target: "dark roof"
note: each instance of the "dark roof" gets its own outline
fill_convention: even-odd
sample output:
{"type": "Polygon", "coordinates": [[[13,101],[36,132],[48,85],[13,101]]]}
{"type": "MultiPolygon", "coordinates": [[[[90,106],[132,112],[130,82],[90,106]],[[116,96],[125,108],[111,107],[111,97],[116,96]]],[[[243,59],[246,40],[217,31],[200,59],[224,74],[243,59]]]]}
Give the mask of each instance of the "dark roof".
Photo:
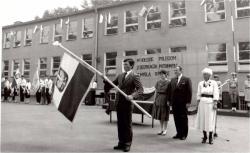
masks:
{"type": "MultiPolygon", "coordinates": [[[[47,21],[53,20],[66,17],[82,14],[90,12],[94,12],[95,10],[95,8],[91,8],[87,9],[89,8],[86,9],[77,11],[77,12],[67,14],[58,16],[57,17],[43,18],[29,21],[25,22],[21,22],[19,21],[14,24],[10,25],[3,26],[2,29],[5,29],[12,28],[25,25],[29,25],[29,24],[42,22],[47,21]]],[[[111,4],[106,5],[97,7],[96,9],[98,10],[105,9],[113,7],[120,6],[128,4],[137,3],[135,2],[149,1],[147,0],[124,0],[122,1],[118,1],[111,4]]]]}

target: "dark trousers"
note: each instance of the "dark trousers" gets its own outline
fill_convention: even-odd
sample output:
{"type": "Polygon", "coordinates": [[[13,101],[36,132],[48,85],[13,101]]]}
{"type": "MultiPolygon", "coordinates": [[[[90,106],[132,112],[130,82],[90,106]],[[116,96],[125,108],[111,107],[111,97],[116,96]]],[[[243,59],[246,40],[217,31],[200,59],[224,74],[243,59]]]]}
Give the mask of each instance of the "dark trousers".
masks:
{"type": "Polygon", "coordinates": [[[188,117],[187,115],[188,111],[185,104],[181,104],[179,105],[174,105],[172,106],[174,119],[177,133],[178,138],[179,137],[187,137],[188,135],[188,117]]]}
{"type": "Polygon", "coordinates": [[[9,89],[6,87],[4,87],[4,100],[8,100],[8,98],[10,95],[10,89],[9,89]]]}
{"type": "Polygon", "coordinates": [[[110,96],[109,92],[104,92],[104,103],[108,104],[108,105],[106,109],[106,111],[110,111],[110,96]]]}
{"type": "Polygon", "coordinates": [[[132,115],[133,105],[128,101],[119,101],[117,105],[117,117],[118,137],[119,141],[118,145],[123,146],[131,146],[133,136],[132,127],[132,115]]]}
{"type": "Polygon", "coordinates": [[[24,96],[25,96],[23,87],[20,87],[20,101],[23,102],[24,102],[24,96]]]}
{"type": "Polygon", "coordinates": [[[237,103],[232,103],[232,107],[236,107],[235,108],[237,107],[237,103]]]}
{"type": "Polygon", "coordinates": [[[45,87],[42,87],[41,90],[41,101],[42,99],[41,104],[46,104],[46,96],[45,87]]]}
{"type": "Polygon", "coordinates": [[[25,95],[26,98],[30,98],[30,93],[26,92],[25,95]]]}
{"type": "Polygon", "coordinates": [[[39,104],[41,101],[41,92],[37,91],[36,94],[36,100],[39,104]]]}
{"type": "Polygon", "coordinates": [[[12,100],[15,101],[15,96],[17,96],[17,89],[16,88],[12,89],[15,91],[13,91],[12,100]]]}
{"type": "Polygon", "coordinates": [[[49,88],[46,88],[45,95],[46,93],[47,104],[50,104],[51,102],[51,95],[49,93],[49,88]]]}

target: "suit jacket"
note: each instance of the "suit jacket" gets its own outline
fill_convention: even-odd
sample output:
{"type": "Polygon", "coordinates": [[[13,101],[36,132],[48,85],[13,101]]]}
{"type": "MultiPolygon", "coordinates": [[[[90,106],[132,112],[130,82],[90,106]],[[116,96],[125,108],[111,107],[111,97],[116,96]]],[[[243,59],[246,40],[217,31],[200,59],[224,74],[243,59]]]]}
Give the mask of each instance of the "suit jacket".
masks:
{"type": "Polygon", "coordinates": [[[167,92],[169,96],[168,97],[169,102],[170,100],[171,105],[180,104],[184,104],[191,103],[192,95],[192,86],[191,81],[188,77],[182,76],[178,84],[177,85],[178,78],[176,77],[171,79],[171,81],[168,87],[168,88],[167,92]]]}
{"type": "MultiPolygon", "coordinates": [[[[133,99],[137,99],[143,93],[143,89],[142,84],[141,84],[139,75],[135,73],[132,71],[124,80],[125,73],[120,74],[113,82],[116,85],[125,93],[128,95],[132,95],[133,97],[133,99]]],[[[118,91],[116,98],[116,102],[123,101],[127,101],[125,97],[120,93],[118,91]]],[[[109,90],[113,87],[105,81],[104,88],[109,90]]]]}

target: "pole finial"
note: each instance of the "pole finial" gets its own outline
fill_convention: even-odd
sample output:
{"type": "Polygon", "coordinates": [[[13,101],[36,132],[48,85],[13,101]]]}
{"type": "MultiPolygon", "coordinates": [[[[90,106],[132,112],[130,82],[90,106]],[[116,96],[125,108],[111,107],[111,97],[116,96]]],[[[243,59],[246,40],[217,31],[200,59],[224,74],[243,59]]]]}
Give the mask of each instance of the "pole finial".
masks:
{"type": "Polygon", "coordinates": [[[55,46],[60,46],[61,45],[58,41],[54,41],[53,44],[55,46]]]}

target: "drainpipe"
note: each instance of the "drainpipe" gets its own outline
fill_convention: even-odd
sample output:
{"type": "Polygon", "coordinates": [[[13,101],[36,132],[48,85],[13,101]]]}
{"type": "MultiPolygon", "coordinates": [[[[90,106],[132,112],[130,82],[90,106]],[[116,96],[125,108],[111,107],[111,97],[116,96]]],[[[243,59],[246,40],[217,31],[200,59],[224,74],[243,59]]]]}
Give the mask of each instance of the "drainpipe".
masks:
{"type": "Polygon", "coordinates": [[[235,44],[235,33],[234,22],[233,11],[232,0],[229,0],[230,6],[230,12],[231,24],[232,28],[231,26],[232,34],[232,40],[233,48],[234,62],[234,72],[236,72],[237,74],[238,69],[237,71],[238,57],[235,44]]]}
{"type": "MultiPolygon", "coordinates": [[[[99,25],[98,27],[99,23],[99,22],[98,18],[99,20],[98,9],[96,5],[95,7],[95,16],[96,14],[95,20],[96,18],[95,23],[95,43],[94,58],[94,66],[97,70],[98,68],[97,67],[98,53],[98,33],[99,25]]],[[[95,72],[95,79],[97,82],[97,75],[95,72]]]]}

